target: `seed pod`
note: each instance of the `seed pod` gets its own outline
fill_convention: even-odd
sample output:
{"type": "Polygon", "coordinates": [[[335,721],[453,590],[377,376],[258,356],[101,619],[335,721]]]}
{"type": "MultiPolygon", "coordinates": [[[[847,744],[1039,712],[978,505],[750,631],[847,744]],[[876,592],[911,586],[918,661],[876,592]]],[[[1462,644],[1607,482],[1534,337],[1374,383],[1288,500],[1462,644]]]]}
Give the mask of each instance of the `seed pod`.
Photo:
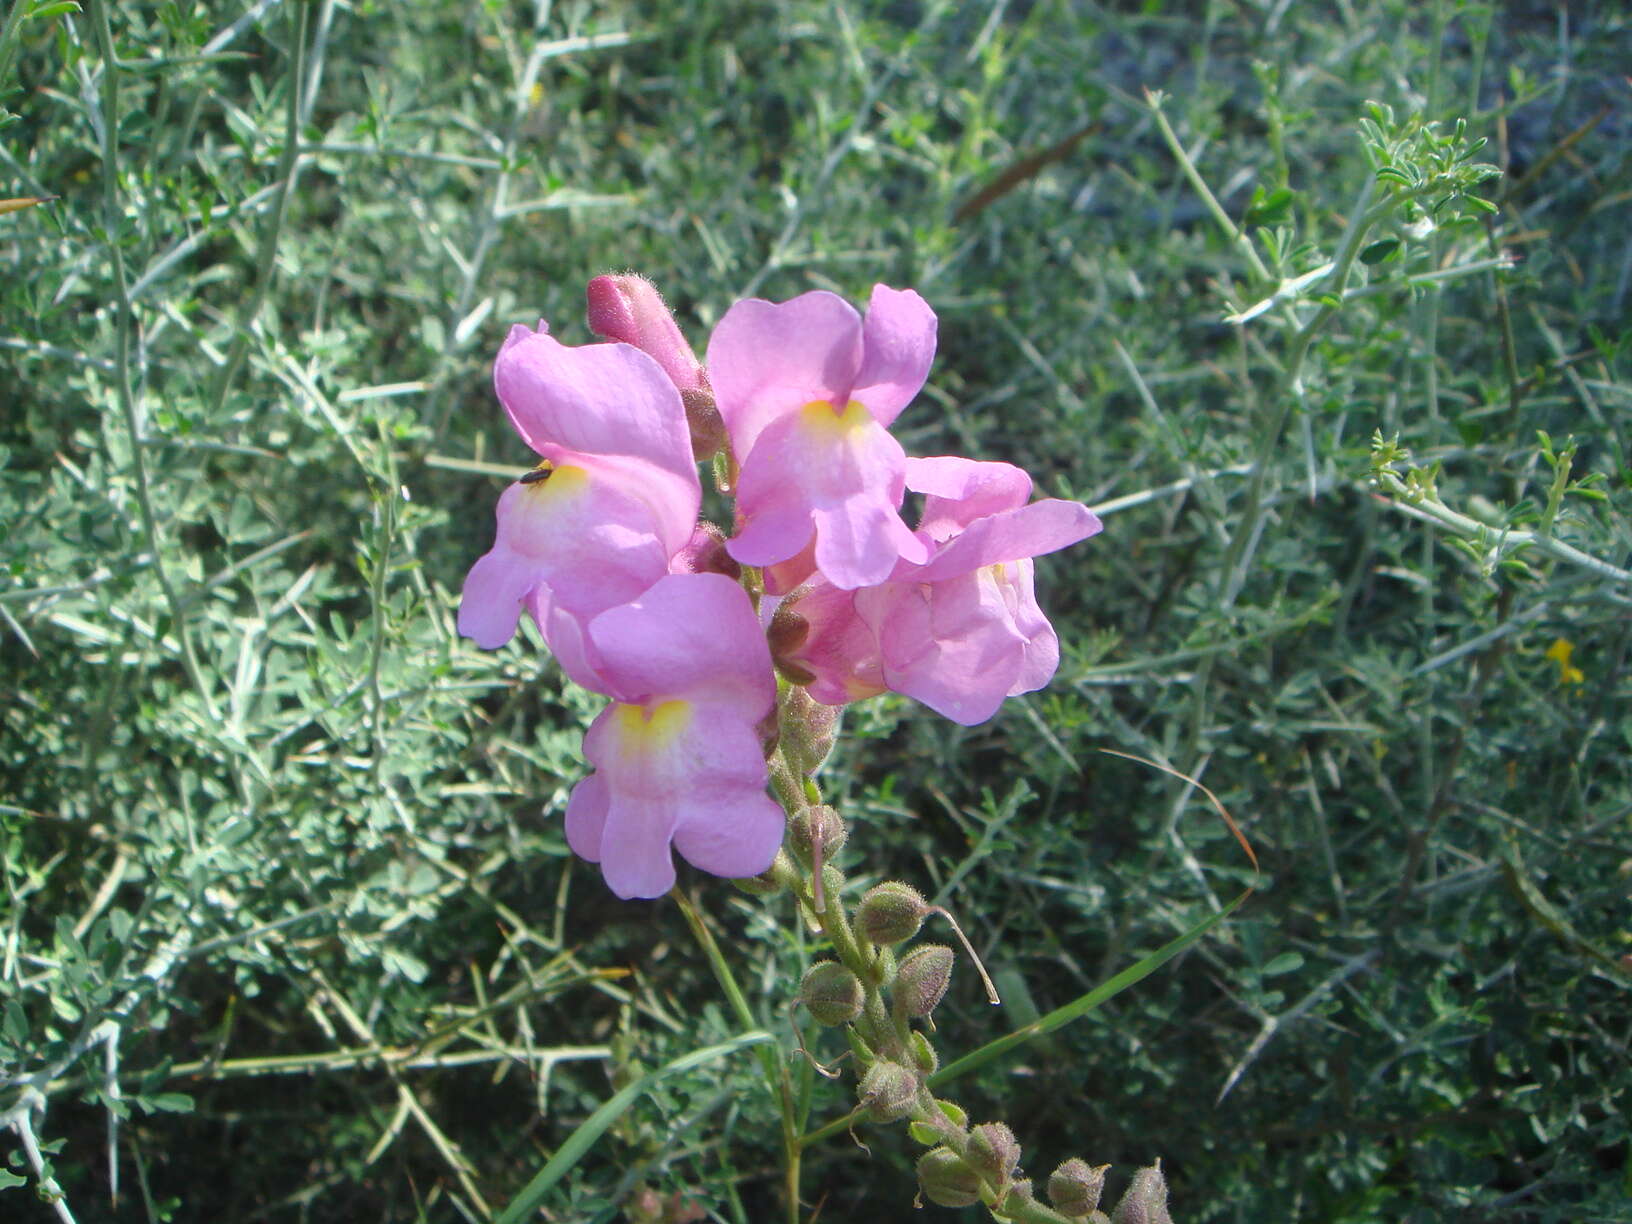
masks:
{"type": "Polygon", "coordinates": [[[863,1011],[864,995],[862,984],[850,970],[835,961],[822,961],[812,966],[805,975],[800,988],[799,999],[817,1022],[827,1026],[835,1026],[852,1022],[863,1011]]]}
{"type": "Polygon", "coordinates": [[[1048,1197],[1053,1206],[1064,1215],[1074,1218],[1087,1218],[1097,1209],[1109,1165],[1092,1167],[1078,1157],[1066,1160],[1050,1177],[1047,1186],[1048,1197]]]}
{"type": "Polygon", "coordinates": [[[919,1086],[919,1078],[913,1071],[896,1063],[881,1059],[872,1064],[862,1077],[859,1087],[859,1100],[873,1120],[879,1122],[892,1122],[910,1114],[919,1086]]]}
{"type": "Polygon", "coordinates": [[[909,1017],[927,1017],[941,1001],[948,987],[954,959],[952,950],[944,945],[930,944],[914,948],[899,964],[893,988],[897,1006],[909,1017]]]}
{"type": "Polygon", "coordinates": [[[890,881],[875,886],[864,895],[857,912],[857,926],[869,940],[878,945],[890,945],[903,942],[916,936],[930,910],[920,893],[905,883],[890,881]]]}
{"type": "Polygon", "coordinates": [[[936,1204],[948,1207],[964,1207],[980,1202],[981,1180],[969,1165],[948,1147],[938,1147],[922,1156],[917,1162],[916,1170],[920,1186],[927,1197],[936,1204]]]}
{"type": "Polygon", "coordinates": [[[1021,1148],[1010,1128],[1000,1122],[992,1122],[973,1127],[964,1158],[984,1181],[995,1187],[1003,1187],[1010,1179],[1019,1163],[1021,1148]]]}
{"type": "Polygon", "coordinates": [[[1111,1215],[1112,1224],[1171,1224],[1171,1218],[1167,1210],[1167,1187],[1158,1161],[1152,1167],[1137,1170],[1128,1189],[1111,1215]]]}

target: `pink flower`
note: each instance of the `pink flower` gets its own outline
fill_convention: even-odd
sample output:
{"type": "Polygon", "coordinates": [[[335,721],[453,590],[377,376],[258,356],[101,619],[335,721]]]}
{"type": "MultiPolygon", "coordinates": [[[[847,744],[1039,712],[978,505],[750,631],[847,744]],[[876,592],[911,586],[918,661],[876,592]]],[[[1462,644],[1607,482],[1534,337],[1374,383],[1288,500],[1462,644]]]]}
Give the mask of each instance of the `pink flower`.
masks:
{"type": "Polygon", "coordinates": [[[496,545],[473,566],[464,583],[458,630],[486,649],[503,645],[513,635],[522,607],[528,606],[568,672],[578,679],[588,663],[572,644],[582,639],[581,623],[600,612],[636,598],[669,571],[671,560],[690,540],[701,496],[679,392],[652,358],[624,344],[566,347],[552,339],[541,326],[539,332],[514,327],[495,363],[496,390],[517,432],[544,460],[539,469],[506,489],[498,502],[496,545]]]}
{"type": "Polygon", "coordinates": [[[697,868],[732,879],[754,875],[768,869],[783,838],[783,809],[766,794],[767,770],[756,726],[772,709],[777,692],[768,649],[750,601],[741,587],[718,574],[675,574],[661,579],[638,599],[597,615],[586,632],[613,701],[585,733],[584,752],[596,771],[574,788],[566,812],[566,834],[573,851],[599,865],[609,886],[622,899],[659,897],[676,881],[670,845],[697,868]]]}
{"type": "Polygon", "coordinates": [[[832,586],[850,590],[886,580],[899,559],[922,563],[928,556],[924,543],[909,531],[898,515],[904,492],[905,454],[887,428],[922,386],[935,351],[936,316],[917,293],[874,287],[865,321],[845,300],[819,290],[778,305],[753,298],[735,303],[717,325],[708,348],[708,373],[740,467],[737,508],[741,528],[730,544],[730,554],[745,565],[770,566],[796,557],[814,540],[811,561],[832,586]]]}
{"type": "Polygon", "coordinates": [[[888,690],[910,696],[956,722],[971,726],[994,716],[1004,698],[1046,686],[1059,665],[1058,639],[1034,600],[1032,558],[1067,546],[1100,531],[1100,520],[1079,503],[1050,499],[1027,505],[1032,483],[1023,471],[1010,465],[948,457],[907,461],[906,485],[928,495],[918,535],[933,553],[925,564],[900,563],[888,581],[856,591],[843,591],[819,578],[789,599],[784,608],[807,621],[810,632],[782,661],[812,678],[808,690],[820,702],[839,704],[888,690]]]}

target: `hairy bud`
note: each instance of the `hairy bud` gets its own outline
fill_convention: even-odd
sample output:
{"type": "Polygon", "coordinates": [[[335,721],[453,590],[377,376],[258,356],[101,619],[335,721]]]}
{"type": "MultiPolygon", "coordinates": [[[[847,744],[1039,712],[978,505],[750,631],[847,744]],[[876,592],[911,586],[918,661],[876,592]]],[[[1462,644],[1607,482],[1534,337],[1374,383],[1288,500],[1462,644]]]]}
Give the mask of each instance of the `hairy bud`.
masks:
{"type": "Polygon", "coordinates": [[[944,945],[930,944],[917,947],[899,962],[893,989],[897,1004],[909,1017],[928,1017],[942,999],[948,987],[954,960],[954,952],[944,945]]]}
{"type": "Polygon", "coordinates": [[[978,1125],[971,1131],[965,1157],[970,1166],[990,1185],[1001,1188],[1008,1183],[1019,1163],[1021,1149],[1011,1129],[999,1121],[978,1125]]]}
{"type": "Polygon", "coordinates": [[[1111,1214],[1112,1224],[1171,1224],[1171,1218],[1167,1210],[1167,1186],[1158,1161],[1153,1166],[1136,1171],[1128,1189],[1111,1214]]]}
{"type": "Polygon", "coordinates": [[[821,859],[824,863],[831,862],[848,839],[846,825],[835,809],[827,805],[816,805],[804,809],[795,815],[790,822],[789,841],[794,851],[803,862],[812,866],[815,847],[820,844],[821,859]]]}
{"type": "Polygon", "coordinates": [[[834,744],[840,712],[839,708],[816,701],[803,687],[794,686],[788,690],[781,707],[781,732],[785,755],[791,767],[800,775],[813,776],[827,757],[834,744]]]}
{"type": "Polygon", "coordinates": [[[1047,1184],[1048,1197],[1053,1206],[1064,1215],[1074,1218],[1088,1218],[1098,1207],[1108,1166],[1091,1167],[1081,1159],[1073,1158],[1066,1161],[1051,1175],[1047,1184]]]}
{"type": "Polygon", "coordinates": [[[923,1155],[917,1162],[916,1170],[920,1186],[927,1197],[936,1204],[948,1207],[964,1207],[980,1202],[981,1180],[974,1170],[950,1148],[938,1147],[923,1155]]]}
{"type": "Polygon", "coordinates": [[[853,1021],[863,1010],[864,993],[861,981],[848,969],[834,961],[822,961],[812,966],[805,975],[800,988],[799,999],[817,1022],[827,1026],[835,1026],[853,1021]]]}
{"type": "Polygon", "coordinates": [[[859,1087],[859,1100],[873,1120],[879,1122],[893,1122],[906,1116],[911,1112],[919,1087],[919,1078],[914,1072],[899,1064],[881,1058],[872,1064],[862,1077],[859,1087]]]}
{"type": "Polygon", "coordinates": [[[857,924],[862,933],[875,945],[891,945],[911,939],[917,934],[930,910],[920,893],[905,883],[891,881],[876,885],[864,895],[857,912],[857,924]]]}

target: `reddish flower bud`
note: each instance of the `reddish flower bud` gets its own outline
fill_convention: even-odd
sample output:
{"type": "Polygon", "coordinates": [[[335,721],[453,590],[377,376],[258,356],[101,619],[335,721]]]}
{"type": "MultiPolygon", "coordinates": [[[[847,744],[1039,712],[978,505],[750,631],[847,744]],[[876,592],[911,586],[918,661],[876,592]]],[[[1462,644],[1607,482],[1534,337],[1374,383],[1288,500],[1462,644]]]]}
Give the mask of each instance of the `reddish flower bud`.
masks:
{"type": "Polygon", "coordinates": [[[1048,1197],[1053,1206],[1064,1215],[1074,1218],[1087,1218],[1097,1210],[1108,1166],[1091,1167],[1081,1159],[1073,1158],[1066,1161],[1050,1176],[1047,1186],[1048,1197]]]}
{"type": "Polygon", "coordinates": [[[869,1066],[859,1083],[859,1099],[873,1120],[879,1122],[891,1122],[907,1116],[911,1111],[919,1089],[920,1079],[912,1070],[893,1062],[881,1059],[869,1066]]]}
{"type": "Polygon", "coordinates": [[[893,988],[897,1006],[909,1017],[927,1017],[941,1001],[948,987],[954,960],[954,951],[943,945],[930,944],[916,948],[900,961],[893,988]]]}
{"type": "Polygon", "coordinates": [[[823,961],[812,966],[804,976],[798,997],[816,1021],[826,1026],[835,1026],[853,1021],[863,1010],[864,996],[862,984],[852,972],[837,962],[823,961]]]}
{"type": "Polygon", "coordinates": [[[657,289],[646,278],[633,274],[596,276],[587,286],[587,316],[590,329],[606,340],[628,344],[654,357],[679,391],[707,388],[706,375],[657,289]]]}
{"type": "Polygon", "coordinates": [[[917,934],[930,910],[919,892],[905,883],[890,881],[875,886],[864,895],[857,912],[857,926],[869,940],[878,945],[892,945],[911,939],[917,934]]]}
{"type": "Polygon", "coordinates": [[[920,1186],[926,1197],[936,1204],[948,1207],[964,1207],[980,1202],[981,1180],[973,1169],[950,1148],[937,1147],[918,1159],[916,1170],[920,1186]]]}
{"type": "Polygon", "coordinates": [[[1112,1213],[1112,1224],[1171,1224],[1171,1218],[1167,1210],[1167,1187],[1158,1161],[1154,1166],[1137,1171],[1127,1191],[1112,1213]]]}
{"type": "Polygon", "coordinates": [[[990,1185],[1000,1188],[1008,1183],[1019,1163],[1021,1149],[1011,1129],[999,1121],[976,1126],[971,1132],[965,1158],[971,1167],[990,1185]]]}

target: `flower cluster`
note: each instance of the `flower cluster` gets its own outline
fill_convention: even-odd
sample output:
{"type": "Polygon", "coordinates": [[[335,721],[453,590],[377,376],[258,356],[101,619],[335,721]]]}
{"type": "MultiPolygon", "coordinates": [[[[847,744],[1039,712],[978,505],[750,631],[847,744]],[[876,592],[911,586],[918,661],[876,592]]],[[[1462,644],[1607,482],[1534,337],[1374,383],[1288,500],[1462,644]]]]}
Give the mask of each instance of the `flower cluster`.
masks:
{"type": "Polygon", "coordinates": [[[495,546],[475,563],[464,584],[458,629],[486,649],[506,643],[526,610],[569,678],[612,699],[587,732],[583,752],[595,771],[574,789],[565,815],[568,840],[622,898],[661,896],[675,881],[671,847],[701,870],[739,879],[768,869],[783,839],[783,809],[765,793],[778,713],[777,670],[809,701],[836,706],[891,690],[966,725],[990,719],[1005,697],[1043,687],[1058,667],[1058,643],[1032,592],[1032,559],[1098,532],[1097,517],[1075,501],[1030,501],[1031,481],[1018,467],[954,457],[909,459],[888,428],[921,390],[935,352],[936,317],[918,293],[875,286],[865,317],[832,292],[810,292],[784,303],[738,301],[719,322],[700,364],[653,286],[637,276],[604,276],[589,284],[589,324],[610,343],[564,346],[546,328],[514,327],[496,359],[495,389],[514,428],[541,461],[499,497],[495,546]],[[700,519],[698,463],[716,455],[736,502],[731,535],[700,519]],[[925,495],[916,531],[899,516],[906,489],[925,495]]]}

